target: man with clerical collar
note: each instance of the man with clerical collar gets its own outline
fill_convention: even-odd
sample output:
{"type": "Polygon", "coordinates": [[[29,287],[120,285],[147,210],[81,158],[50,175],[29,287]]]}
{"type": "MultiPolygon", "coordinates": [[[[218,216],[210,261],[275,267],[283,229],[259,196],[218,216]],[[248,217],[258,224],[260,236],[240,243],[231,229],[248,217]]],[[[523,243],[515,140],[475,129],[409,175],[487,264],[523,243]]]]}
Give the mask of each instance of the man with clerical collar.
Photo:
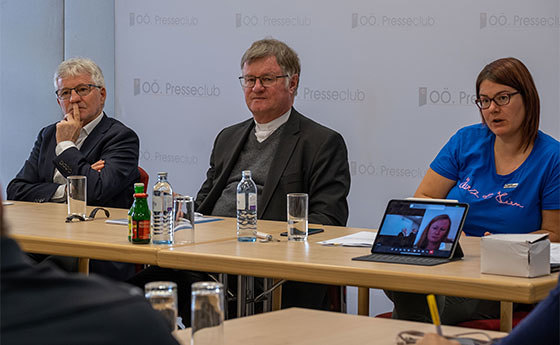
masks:
{"type": "MultiPolygon", "coordinates": [[[[297,192],[309,194],[309,209],[308,218],[310,223],[345,226],[348,218],[347,196],[350,186],[350,177],[346,146],[343,137],[338,133],[304,116],[293,108],[301,72],[299,58],[295,52],[284,43],[274,39],[263,39],[252,44],[241,59],[242,75],[239,79],[244,93],[246,104],[254,117],[245,121],[223,129],[215,140],[206,179],[196,197],[195,206],[198,212],[210,215],[236,217],[236,188],[243,170],[251,170],[253,179],[257,186],[257,219],[286,221],[286,194],[297,192]]],[[[315,284],[290,282],[283,286],[283,307],[296,306],[326,308],[326,287],[315,284]],[[296,293],[294,289],[309,291],[309,294],[296,293]]]]}

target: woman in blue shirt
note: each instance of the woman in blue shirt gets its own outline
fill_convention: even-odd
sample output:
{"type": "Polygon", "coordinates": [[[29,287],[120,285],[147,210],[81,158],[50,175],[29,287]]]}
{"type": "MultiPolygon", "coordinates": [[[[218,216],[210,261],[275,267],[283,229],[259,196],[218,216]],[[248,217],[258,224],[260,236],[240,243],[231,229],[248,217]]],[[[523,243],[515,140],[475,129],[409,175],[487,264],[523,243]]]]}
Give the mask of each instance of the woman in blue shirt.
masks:
{"type": "Polygon", "coordinates": [[[531,75],[522,62],[514,58],[504,58],[492,62],[483,69],[476,82],[476,103],[480,110],[483,123],[463,128],[454,135],[436,157],[415,193],[416,197],[457,199],[470,205],[464,229],[466,235],[481,236],[487,233],[548,233],[551,241],[560,242],[560,142],[538,130],[539,120],[539,97],[531,75]]]}
{"type": "MultiPolygon", "coordinates": [[[[464,228],[466,235],[483,236],[492,233],[548,233],[551,241],[560,242],[560,142],[548,135],[538,130],[540,113],[539,96],[530,73],[522,62],[514,58],[504,58],[492,62],[484,67],[476,81],[476,103],[480,111],[482,123],[461,128],[447,143],[434,160],[415,193],[415,197],[455,199],[470,205],[464,228]]],[[[499,303],[465,298],[438,296],[438,304],[443,324],[454,324],[465,320],[494,318],[499,315],[499,303]]],[[[430,321],[424,295],[396,292],[386,292],[395,304],[392,317],[420,321],[430,321]]]]}

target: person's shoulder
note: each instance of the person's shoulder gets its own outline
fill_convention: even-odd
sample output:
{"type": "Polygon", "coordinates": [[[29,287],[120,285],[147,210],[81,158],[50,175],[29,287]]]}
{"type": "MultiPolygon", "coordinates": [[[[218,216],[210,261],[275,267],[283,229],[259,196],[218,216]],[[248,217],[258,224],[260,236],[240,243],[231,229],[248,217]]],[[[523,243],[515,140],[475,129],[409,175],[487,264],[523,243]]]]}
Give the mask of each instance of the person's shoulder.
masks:
{"type": "Polygon", "coordinates": [[[290,116],[294,116],[298,121],[299,119],[300,127],[301,131],[306,134],[312,136],[342,136],[337,131],[322,124],[298,112],[294,109],[290,116]]]}
{"type": "Polygon", "coordinates": [[[39,131],[39,135],[45,137],[45,136],[54,135],[56,132],[56,124],[58,123],[53,123],[44,127],[39,131]]]}
{"type": "Polygon", "coordinates": [[[239,131],[242,130],[246,129],[247,127],[253,125],[251,124],[255,122],[253,118],[250,118],[245,120],[226,127],[220,130],[218,136],[224,135],[230,135],[239,131]]]}
{"type": "Polygon", "coordinates": [[[450,142],[456,143],[466,149],[473,148],[483,147],[489,142],[493,140],[493,134],[488,128],[485,124],[479,123],[477,124],[469,125],[461,128],[451,137],[450,142]]]}
{"type": "Polygon", "coordinates": [[[105,112],[102,116],[104,116],[104,120],[103,118],[102,121],[106,121],[108,123],[110,130],[116,132],[120,134],[131,135],[138,137],[136,133],[133,129],[129,127],[119,120],[113,117],[109,117],[105,112]]]}
{"type": "Polygon", "coordinates": [[[545,156],[553,158],[557,164],[560,159],[560,142],[556,139],[549,135],[539,130],[537,137],[535,146],[538,150],[540,152],[545,156]]]}
{"type": "Polygon", "coordinates": [[[460,128],[456,133],[456,135],[458,135],[468,137],[474,136],[479,137],[486,137],[491,135],[491,132],[485,124],[481,123],[477,123],[460,128]]]}

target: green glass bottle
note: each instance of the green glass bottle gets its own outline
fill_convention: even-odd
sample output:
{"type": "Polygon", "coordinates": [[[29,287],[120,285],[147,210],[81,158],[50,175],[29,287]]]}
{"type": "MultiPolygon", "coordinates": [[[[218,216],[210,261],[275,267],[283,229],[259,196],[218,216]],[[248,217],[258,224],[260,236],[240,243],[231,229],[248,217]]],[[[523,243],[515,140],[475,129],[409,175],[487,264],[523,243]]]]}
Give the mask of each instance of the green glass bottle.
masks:
{"type": "Polygon", "coordinates": [[[147,199],[148,195],[145,193],[134,193],[135,202],[135,206],[131,217],[132,219],[132,230],[131,239],[133,244],[145,244],[150,243],[150,222],[151,214],[148,206],[147,199]]]}
{"type": "MultiPolygon", "coordinates": [[[[136,202],[135,198],[134,201],[128,213],[127,220],[128,218],[128,241],[131,242],[132,234],[132,214],[135,207],[136,202]]],[[[142,183],[135,183],[134,186],[134,192],[135,194],[140,193],[144,193],[144,184],[142,183]]]]}

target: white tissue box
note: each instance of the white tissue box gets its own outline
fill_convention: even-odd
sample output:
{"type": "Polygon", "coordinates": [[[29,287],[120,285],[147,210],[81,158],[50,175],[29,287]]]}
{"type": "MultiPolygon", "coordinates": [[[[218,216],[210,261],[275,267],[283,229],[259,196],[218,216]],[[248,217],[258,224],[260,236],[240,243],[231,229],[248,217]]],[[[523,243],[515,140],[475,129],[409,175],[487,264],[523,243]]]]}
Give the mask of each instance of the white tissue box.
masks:
{"type": "Polygon", "coordinates": [[[497,234],[486,236],[481,238],[481,272],[502,275],[528,277],[535,277],[550,274],[550,242],[548,238],[548,234],[497,234]]]}

